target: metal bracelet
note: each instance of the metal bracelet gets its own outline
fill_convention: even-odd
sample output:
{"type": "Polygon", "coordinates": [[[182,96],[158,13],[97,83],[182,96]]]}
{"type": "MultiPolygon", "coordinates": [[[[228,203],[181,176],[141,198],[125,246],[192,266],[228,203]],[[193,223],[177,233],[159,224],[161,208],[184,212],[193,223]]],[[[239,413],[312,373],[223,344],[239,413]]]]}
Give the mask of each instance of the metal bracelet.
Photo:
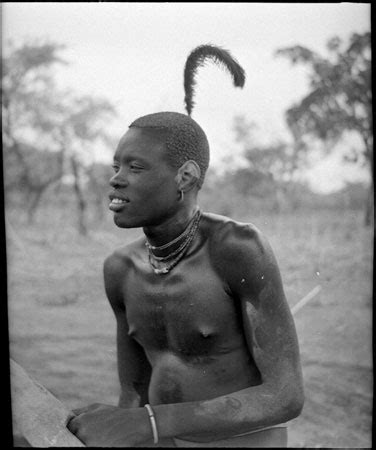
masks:
{"type": "Polygon", "coordinates": [[[154,444],[157,444],[159,439],[158,438],[158,433],[155,418],[154,413],[150,405],[149,404],[145,404],[144,407],[146,408],[148,412],[152,430],[153,436],[154,444]]]}

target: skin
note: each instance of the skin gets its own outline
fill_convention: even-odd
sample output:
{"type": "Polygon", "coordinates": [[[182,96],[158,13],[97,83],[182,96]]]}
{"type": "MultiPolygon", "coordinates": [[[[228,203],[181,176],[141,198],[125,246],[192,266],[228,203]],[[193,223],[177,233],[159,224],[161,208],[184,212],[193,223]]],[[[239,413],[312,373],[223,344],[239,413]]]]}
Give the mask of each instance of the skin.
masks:
{"type": "MultiPolygon", "coordinates": [[[[160,438],[177,437],[202,443],[285,422],[299,416],[304,400],[298,344],[294,323],[285,297],[277,262],[265,237],[253,225],[236,222],[226,217],[204,213],[194,240],[186,255],[169,274],[156,275],[149,264],[144,237],[117,250],[104,262],[104,276],[106,293],[116,318],[118,365],[121,393],[118,407],[96,404],[74,411],[77,415],[67,425],[87,446],[135,446],[150,442],[152,432],[145,403],[152,404],[160,438]]],[[[196,211],[200,169],[194,161],[189,161],[177,170],[168,165],[163,142],[143,130],[131,128],[120,141],[114,157],[115,174],[110,182],[112,188],[110,198],[125,198],[129,201],[119,206],[111,204],[116,225],[123,228],[142,227],[150,244],[158,246],[171,241],[184,230],[196,211]],[[179,192],[182,188],[185,194],[182,202],[179,192]]]]}

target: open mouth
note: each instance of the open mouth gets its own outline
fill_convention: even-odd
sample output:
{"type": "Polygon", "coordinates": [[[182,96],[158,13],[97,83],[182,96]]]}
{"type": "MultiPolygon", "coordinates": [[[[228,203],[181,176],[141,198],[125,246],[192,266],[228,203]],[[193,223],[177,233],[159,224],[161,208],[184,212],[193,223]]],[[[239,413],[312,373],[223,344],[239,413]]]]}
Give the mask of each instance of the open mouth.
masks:
{"type": "Polygon", "coordinates": [[[118,198],[115,197],[111,199],[111,203],[109,205],[109,209],[113,211],[117,211],[121,210],[124,206],[125,204],[129,203],[129,200],[118,198]]]}

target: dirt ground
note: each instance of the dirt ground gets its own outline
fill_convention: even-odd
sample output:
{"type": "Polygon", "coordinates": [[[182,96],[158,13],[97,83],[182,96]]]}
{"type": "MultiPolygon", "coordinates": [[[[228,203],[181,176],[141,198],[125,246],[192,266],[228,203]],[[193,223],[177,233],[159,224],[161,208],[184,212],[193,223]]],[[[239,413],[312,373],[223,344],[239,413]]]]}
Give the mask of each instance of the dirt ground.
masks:
{"type": "MultiPolygon", "coordinates": [[[[252,222],[262,230],[269,239],[279,262],[287,297],[291,307],[318,285],[322,289],[306,306],[296,313],[295,321],[299,339],[304,377],[306,400],[303,412],[300,417],[292,421],[289,427],[289,447],[371,448],[371,433],[373,384],[372,361],[372,281],[373,229],[363,227],[361,211],[316,212],[288,216],[240,218],[252,222]]],[[[80,237],[61,215],[53,213],[39,217],[34,226],[24,226],[15,213],[7,215],[8,308],[11,357],[24,367],[31,376],[47,388],[71,409],[95,402],[116,404],[119,393],[116,366],[115,329],[114,317],[105,297],[102,276],[102,261],[113,249],[139,234],[139,230],[118,230],[110,223],[99,227],[86,238],[80,237]]]]}

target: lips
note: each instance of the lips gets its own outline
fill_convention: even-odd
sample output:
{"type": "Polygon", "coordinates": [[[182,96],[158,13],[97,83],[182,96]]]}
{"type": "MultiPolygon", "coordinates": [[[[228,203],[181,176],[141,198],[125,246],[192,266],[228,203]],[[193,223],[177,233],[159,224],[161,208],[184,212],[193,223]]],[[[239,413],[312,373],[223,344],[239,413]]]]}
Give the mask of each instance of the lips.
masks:
{"type": "Polygon", "coordinates": [[[112,201],[109,205],[109,209],[116,212],[122,210],[125,205],[129,203],[129,199],[123,196],[121,196],[115,193],[111,193],[108,198],[112,201]]]}

